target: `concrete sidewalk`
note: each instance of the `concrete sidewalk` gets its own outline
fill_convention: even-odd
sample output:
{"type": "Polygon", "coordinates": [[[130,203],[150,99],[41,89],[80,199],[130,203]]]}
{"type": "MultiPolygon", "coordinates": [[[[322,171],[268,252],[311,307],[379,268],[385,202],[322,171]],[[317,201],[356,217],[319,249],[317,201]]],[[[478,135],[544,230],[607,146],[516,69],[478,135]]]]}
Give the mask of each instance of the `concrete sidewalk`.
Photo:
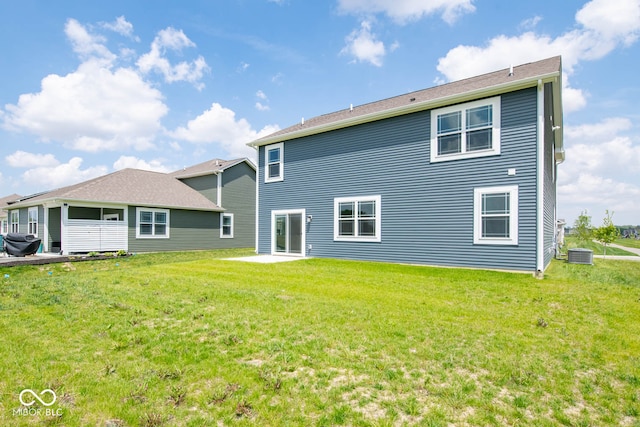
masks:
{"type": "Polygon", "coordinates": [[[640,249],[623,246],[611,243],[613,244],[609,244],[610,247],[619,249],[636,254],[638,256],[631,256],[609,255],[594,255],[594,258],[602,259],[621,260],[636,261],[640,261],[640,249]]]}

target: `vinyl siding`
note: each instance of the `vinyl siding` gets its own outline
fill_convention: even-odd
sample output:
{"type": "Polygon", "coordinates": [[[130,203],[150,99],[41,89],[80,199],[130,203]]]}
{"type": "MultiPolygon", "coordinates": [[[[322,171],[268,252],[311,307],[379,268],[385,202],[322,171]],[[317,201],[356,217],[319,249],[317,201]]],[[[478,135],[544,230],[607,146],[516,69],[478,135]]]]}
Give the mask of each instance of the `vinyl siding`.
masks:
{"type": "MultiPolygon", "coordinates": [[[[24,234],[28,234],[28,213],[29,207],[16,209],[19,211],[19,233],[24,234]]],[[[42,239],[45,228],[44,227],[44,209],[42,206],[38,206],[38,235],[37,237],[42,239]]],[[[11,229],[11,210],[8,210],[7,225],[10,232],[11,229]]]]}
{"type": "Polygon", "coordinates": [[[536,266],[536,151],[537,113],[536,88],[501,95],[501,155],[497,156],[430,163],[430,111],[424,111],[288,141],[284,145],[284,182],[264,183],[264,146],[259,149],[259,253],[269,253],[271,249],[271,211],[279,209],[303,209],[314,218],[307,226],[306,244],[312,246],[308,256],[373,260],[437,265],[482,267],[534,271],[536,266]],[[517,246],[473,245],[474,188],[517,184],[519,188],[519,242],[517,246]],[[352,196],[381,195],[382,242],[333,242],[333,198],[352,196]],[[509,177],[507,170],[515,167],[517,174],[509,177]]]}
{"type": "Polygon", "coordinates": [[[242,162],[224,171],[221,176],[222,182],[222,205],[225,209],[225,213],[230,213],[234,214],[234,237],[230,238],[220,239],[220,247],[231,248],[251,248],[255,246],[256,187],[255,180],[255,171],[247,163],[242,162]]]}
{"type": "Polygon", "coordinates": [[[128,210],[129,229],[128,234],[130,252],[180,251],[185,250],[213,249],[219,247],[219,213],[214,212],[176,210],[170,210],[170,238],[136,238],[136,207],[130,206],[128,210]]]}
{"type": "Polygon", "coordinates": [[[214,203],[217,203],[217,183],[218,177],[212,173],[212,174],[196,177],[190,178],[180,179],[183,183],[194,189],[202,194],[208,199],[214,203]]]}

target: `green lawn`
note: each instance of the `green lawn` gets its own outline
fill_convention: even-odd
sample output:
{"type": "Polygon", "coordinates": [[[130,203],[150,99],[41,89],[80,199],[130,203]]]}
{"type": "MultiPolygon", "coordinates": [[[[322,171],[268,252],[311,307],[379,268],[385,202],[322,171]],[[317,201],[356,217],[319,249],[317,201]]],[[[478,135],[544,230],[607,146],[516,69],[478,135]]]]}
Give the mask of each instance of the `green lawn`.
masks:
{"type": "MultiPolygon", "coordinates": [[[[316,259],[265,265],[223,260],[229,256],[247,255],[249,250],[146,255],[102,261],[0,269],[0,425],[121,426],[188,426],[245,425],[268,426],[393,426],[398,425],[455,426],[555,426],[640,425],[640,263],[597,259],[594,266],[572,265],[555,260],[542,281],[525,274],[316,259]],[[48,408],[36,401],[29,412],[18,401],[22,389],[53,390],[58,399],[48,408]]],[[[52,401],[46,392],[43,403],[52,401]]]]}
{"type": "Polygon", "coordinates": [[[640,249],[640,240],[633,239],[629,238],[628,239],[620,238],[615,241],[616,244],[632,248],[640,249]]]}

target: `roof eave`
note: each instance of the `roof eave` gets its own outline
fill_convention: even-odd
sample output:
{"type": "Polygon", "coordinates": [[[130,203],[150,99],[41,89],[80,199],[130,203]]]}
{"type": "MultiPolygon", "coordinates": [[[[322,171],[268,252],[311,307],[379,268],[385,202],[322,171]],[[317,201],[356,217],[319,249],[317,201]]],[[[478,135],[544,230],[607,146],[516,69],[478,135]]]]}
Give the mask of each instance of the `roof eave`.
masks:
{"type": "Polygon", "coordinates": [[[94,204],[104,204],[124,206],[129,206],[155,208],[161,208],[181,210],[208,211],[213,212],[223,212],[227,210],[217,206],[215,208],[197,207],[188,207],[176,205],[156,204],[151,203],[129,202],[118,201],[96,200],[79,199],[58,197],[36,200],[31,203],[25,203],[10,205],[8,210],[41,205],[60,205],[71,202],[75,203],[94,204]]]}
{"type": "Polygon", "coordinates": [[[216,170],[212,170],[193,173],[191,174],[177,175],[173,177],[180,180],[182,179],[186,179],[204,176],[214,174],[216,175],[222,172],[243,162],[246,162],[255,172],[257,169],[254,163],[247,158],[242,158],[216,170]]]}
{"type": "Polygon", "coordinates": [[[325,124],[258,140],[246,144],[249,146],[258,147],[330,131],[406,114],[472,100],[536,86],[539,81],[547,82],[551,81],[560,84],[561,72],[559,70],[547,74],[539,75],[525,79],[500,84],[429,100],[410,104],[398,107],[325,124]]]}

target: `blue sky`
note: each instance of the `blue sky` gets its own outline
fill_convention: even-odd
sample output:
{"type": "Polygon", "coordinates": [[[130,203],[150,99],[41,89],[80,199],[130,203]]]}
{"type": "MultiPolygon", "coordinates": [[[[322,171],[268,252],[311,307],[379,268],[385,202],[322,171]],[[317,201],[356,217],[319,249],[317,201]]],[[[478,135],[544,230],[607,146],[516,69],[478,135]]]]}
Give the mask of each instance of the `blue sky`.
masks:
{"type": "Polygon", "coordinates": [[[0,197],[15,193],[25,195],[79,182],[127,167],[170,171],[214,158],[256,157],[245,143],[306,118],[447,82],[556,55],[563,54],[566,162],[560,166],[558,180],[558,214],[571,224],[584,208],[599,226],[606,209],[613,211],[615,224],[640,224],[640,84],[637,77],[640,66],[640,0],[546,1],[527,2],[467,0],[343,0],[321,1],[286,0],[170,1],[166,0],[90,2],[25,0],[0,3],[0,35],[3,41],[0,62],[0,197]]]}

